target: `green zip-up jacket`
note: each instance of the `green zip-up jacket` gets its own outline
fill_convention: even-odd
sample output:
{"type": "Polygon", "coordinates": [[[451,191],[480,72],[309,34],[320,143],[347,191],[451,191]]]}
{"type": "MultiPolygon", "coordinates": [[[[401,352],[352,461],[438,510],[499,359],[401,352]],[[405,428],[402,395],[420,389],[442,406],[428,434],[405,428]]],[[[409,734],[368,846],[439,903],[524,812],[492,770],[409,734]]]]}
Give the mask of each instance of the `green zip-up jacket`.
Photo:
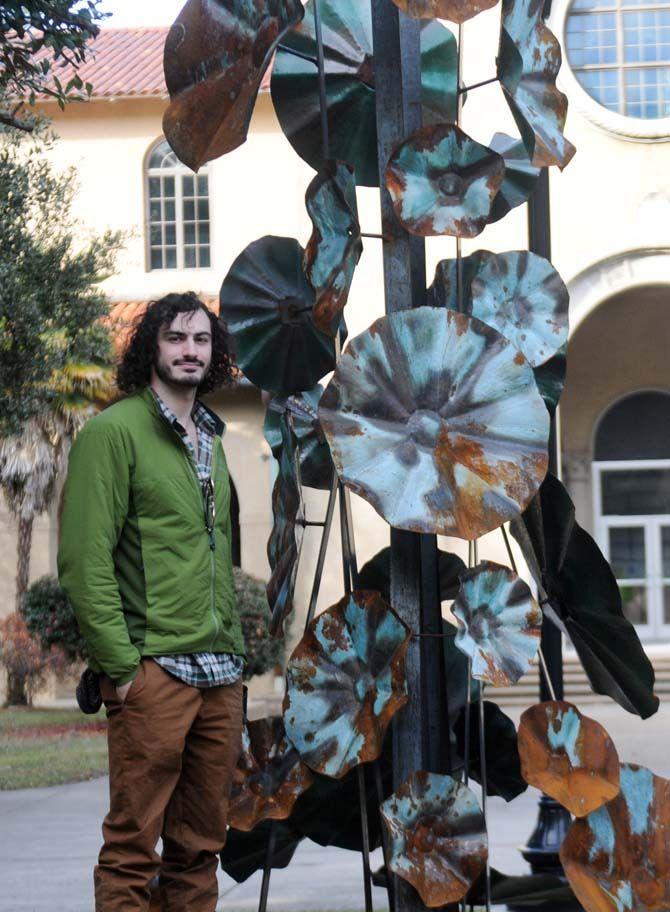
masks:
{"type": "Polygon", "coordinates": [[[202,493],[193,460],[178,434],[161,415],[149,388],[106,409],[87,423],[74,442],[70,455],[61,519],[58,564],[60,582],[68,596],[90,652],[90,667],[106,672],[119,686],[133,679],[142,656],[211,651],[244,654],[244,640],[236,609],[232,574],[229,476],[220,436],[224,424],[212,413],[217,426],[212,462],[215,502],[214,535],[207,533],[202,493]]]}

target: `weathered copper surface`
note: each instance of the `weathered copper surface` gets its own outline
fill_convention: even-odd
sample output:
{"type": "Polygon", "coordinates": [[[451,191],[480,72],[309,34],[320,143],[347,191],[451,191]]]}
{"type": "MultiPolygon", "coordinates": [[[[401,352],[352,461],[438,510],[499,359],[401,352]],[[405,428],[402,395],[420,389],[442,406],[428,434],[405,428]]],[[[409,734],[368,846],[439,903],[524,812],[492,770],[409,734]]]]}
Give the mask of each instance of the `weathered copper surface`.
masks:
{"type": "Polygon", "coordinates": [[[236,258],[223,282],[220,293],[220,312],[233,338],[237,362],[244,375],[260,388],[285,396],[311,388],[335,366],[335,341],[317,329],[312,319],[315,294],[303,271],[303,251],[299,243],[291,238],[266,236],[253,242],[236,258]]]}
{"type": "Polygon", "coordinates": [[[471,139],[456,124],[446,123],[420,128],[394,150],[386,168],[386,183],[398,218],[407,231],[420,236],[449,235],[470,238],[479,234],[487,224],[493,200],[502,185],[505,167],[503,158],[495,152],[471,139]]]}
{"type": "Polygon", "coordinates": [[[508,568],[489,561],[484,561],[462,574],[460,592],[451,607],[458,623],[456,644],[472,661],[472,677],[495,686],[508,686],[517,682],[529,669],[536,656],[540,641],[542,614],[526,583],[508,568]]]}
{"type": "Polygon", "coordinates": [[[389,798],[381,805],[381,813],[391,838],[389,867],[395,873],[413,885],[426,905],[432,909],[461,899],[484,869],[488,853],[488,842],[483,814],[473,792],[464,785],[449,776],[419,771],[412,776],[389,798]]]}
{"type": "MultiPolygon", "coordinates": [[[[290,402],[299,402],[301,407],[293,412],[293,429],[297,439],[299,451],[301,483],[304,486],[330,490],[334,468],[328,445],[322,432],[317,412],[317,408],[324,388],[318,383],[313,389],[304,392],[298,397],[291,397],[290,402]]],[[[264,424],[264,436],[271,449],[275,459],[280,460],[283,447],[279,412],[269,407],[264,424]]]]}
{"type": "Polygon", "coordinates": [[[322,398],[318,412],[340,477],[350,488],[367,500],[392,526],[413,531],[455,535],[471,540],[493,529],[522,509],[538,488],[546,472],[549,416],[535,385],[532,370],[521,354],[496,331],[477,320],[449,310],[423,307],[382,317],[349,344],[322,398]]]}
{"type": "Polygon", "coordinates": [[[443,18],[454,22],[461,23],[473,17],[484,10],[492,8],[498,0],[393,0],[396,6],[412,18],[426,19],[443,18]]]}
{"type": "Polygon", "coordinates": [[[586,912],[666,912],[670,907],[670,781],[655,775],[647,769],[633,764],[622,764],[620,773],[621,791],[617,797],[586,817],[573,822],[560,850],[560,857],[565,873],[574,892],[586,912]]]}
{"type": "MultiPolygon", "coordinates": [[[[370,0],[319,0],[323,34],[325,81],[330,153],[333,158],[351,163],[358,185],[379,186],[379,176],[376,141],[375,91],[370,0]]],[[[271,86],[272,98],[281,127],[295,150],[314,170],[319,171],[324,163],[321,130],[317,66],[310,60],[303,59],[279,48],[273,68],[271,86]]],[[[457,106],[457,51],[455,38],[447,28],[436,21],[423,25],[421,36],[423,123],[431,123],[455,119],[457,106]]],[[[304,20],[283,39],[282,45],[314,59],[317,54],[312,0],[306,4],[304,20]]]]}
{"type": "Polygon", "coordinates": [[[241,831],[250,831],[263,819],[285,819],[290,817],[295,801],[312,784],[313,776],[285,735],[283,720],[279,717],[255,720],[245,724],[242,734],[242,751],[233,777],[228,814],[229,825],[241,831]]]}
{"type": "Polygon", "coordinates": [[[163,131],[170,145],[182,162],[194,170],[241,145],[245,140],[254,105],[263,75],[282,36],[303,17],[301,0],[188,0],[168,33],[164,54],[165,80],[171,101],[163,117],[163,131]]]}
{"type": "Polygon", "coordinates": [[[526,202],[534,191],[540,171],[539,167],[532,165],[523,142],[501,133],[495,133],[489,145],[491,149],[503,156],[505,164],[505,175],[500,189],[494,200],[489,218],[489,223],[497,221],[504,217],[510,210],[526,202]]]}
{"type": "Polygon", "coordinates": [[[518,743],[522,773],[528,783],[554,798],[575,816],[584,817],[615,797],[619,791],[619,759],[615,746],[605,729],[597,722],[581,714],[575,705],[562,701],[551,701],[533,705],[521,715],[518,731],[518,743]]]}
{"type": "Polygon", "coordinates": [[[480,250],[465,258],[462,267],[462,295],[459,303],[457,274],[459,262],[455,259],[441,261],[437,266],[434,281],[428,292],[428,301],[474,316],[496,329],[519,349],[534,369],[539,367],[552,358],[567,341],[569,293],[560,276],[548,260],[527,251],[513,251],[497,254],[484,250],[480,250]]]}
{"type": "Polygon", "coordinates": [[[502,18],[497,70],[502,88],[533,165],[540,167],[554,165],[564,168],[577,150],[563,136],[567,110],[567,97],[556,88],[556,77],[561,65],[561,46],[543,19],[544,0],[502,0],[502,18]]]}
{"type": "Polygon", "coordinates": [[[357,211],[356,187],[353,169],[348,164],[330,159],[308,186],[306,197],[306,206],[313,225],[313,231],[305,251],[304,270],[316,294],[316,301],[312,314],[314,324],[323,332],[334,336],[337,332],[341,321],[341,314],[346,304],[355,268],[363,250],[357,211]]]}
{"type": "Polygon", "coordinates": [[[361,590],[352,593],[314,619],[290,658],[287,668],[287,690],[284,702],[284,720],[288,736],[311,769],[339,779],[357,764],[377,759],[381,752],[384,734],[392,717],[407,701],[404,665],[410,635],[405,625],[376,592],[361,590]]]}
{"type": "Polygon", "coordinates": [[[297,466],[298,459],[297,440],[286,413],[280,417],[280,430],[282,441],[282,449],[278,473],[272,492],[273,526],[267,547],[267,551],[271,574],[266,590],[271,616],[269,628],[273,636],[283,636],[283,625],[293,608],[293,597],[304,528],[300,521],[303,517],[303,506],[297,466]]]}

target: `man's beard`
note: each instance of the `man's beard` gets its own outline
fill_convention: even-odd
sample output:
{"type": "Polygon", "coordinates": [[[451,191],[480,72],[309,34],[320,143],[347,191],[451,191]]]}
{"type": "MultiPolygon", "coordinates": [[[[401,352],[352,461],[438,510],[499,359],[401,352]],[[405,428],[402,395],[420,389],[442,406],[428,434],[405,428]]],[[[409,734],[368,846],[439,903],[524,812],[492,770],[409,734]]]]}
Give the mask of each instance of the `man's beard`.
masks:
{"type": "MultiPolygon", "coordinates": [[[[176,376],[171,372],[170,367],[165,365],[160,359],[157,359],[154,366],[157,375],[166,385],[181,388],[198,388],[205,378],[206,372],[204,372],[200,375],[197,374],[176,376]]],[[[190,362],[202,367],[201,362],[190,362]]]]}

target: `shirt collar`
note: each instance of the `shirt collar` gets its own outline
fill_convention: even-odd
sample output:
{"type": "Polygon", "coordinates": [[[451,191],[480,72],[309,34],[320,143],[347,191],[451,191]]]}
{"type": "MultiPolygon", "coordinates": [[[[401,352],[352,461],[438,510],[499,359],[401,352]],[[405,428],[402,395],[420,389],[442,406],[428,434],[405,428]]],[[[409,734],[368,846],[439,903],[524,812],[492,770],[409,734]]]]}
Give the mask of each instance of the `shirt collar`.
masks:
{"type": "MultiPolygon", "coordinates": [[[[213,437],[216,433],[216,423],[212,414],[200,401],[196,400],[191,415],[197,429],[202,429],[213,437]]],[[[175,425],[182,430],[184,430],[181,424],[170,408],[151,386],[149,388],[155,400],[160,412],[163,416],[171,425],[175,425]]]]}

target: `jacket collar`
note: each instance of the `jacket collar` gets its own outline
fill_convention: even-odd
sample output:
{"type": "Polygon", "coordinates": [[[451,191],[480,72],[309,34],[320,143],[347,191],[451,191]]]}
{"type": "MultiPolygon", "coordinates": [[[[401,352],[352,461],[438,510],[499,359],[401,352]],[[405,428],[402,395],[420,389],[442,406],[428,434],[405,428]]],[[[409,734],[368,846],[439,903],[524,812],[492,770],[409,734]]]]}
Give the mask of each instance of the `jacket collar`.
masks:
{"type": "MultiPolygon", "coordinates": [[[[146,386],[139,395],[140,397],[155,415],[163,421],[159,407],[150,387],[146,386]]],[[[215,432],[217,436],[223,436],[226,429],[226,425],[215,412],[198,400],[199,404],[207,413],[213,422],[215,427],[215,432]]]]}

